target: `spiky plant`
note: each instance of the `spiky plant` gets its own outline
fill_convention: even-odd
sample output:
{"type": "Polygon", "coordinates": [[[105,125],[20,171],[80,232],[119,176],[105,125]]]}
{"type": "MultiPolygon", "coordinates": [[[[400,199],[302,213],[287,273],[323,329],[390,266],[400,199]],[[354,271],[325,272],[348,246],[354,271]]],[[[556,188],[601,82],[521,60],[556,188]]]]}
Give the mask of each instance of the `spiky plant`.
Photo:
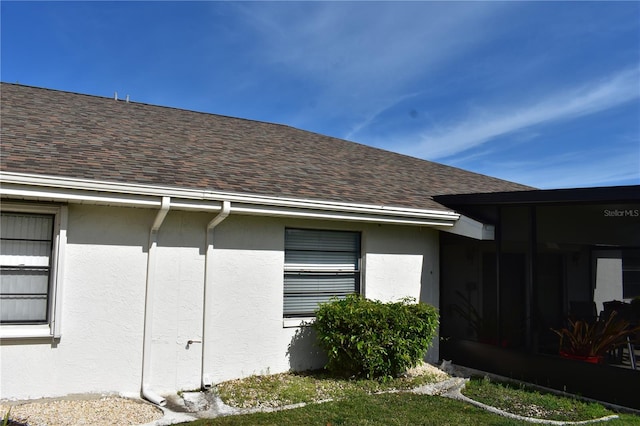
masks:
{"type": "Polygon", "coordinates": [[[633,326],[627,321],[617,317],[617,313],[614,310],[609,317],[605,319],[600,319],[594,322],[589,322],[582,320],[569,320],[569,326],[561,329],[552,329],[560,338],[560,352],[583,357],[599,357],[603,356],[608,352],[624,345],[627,343],[627,337],[633,337],[640,332],[640,326],[633,326]]]}

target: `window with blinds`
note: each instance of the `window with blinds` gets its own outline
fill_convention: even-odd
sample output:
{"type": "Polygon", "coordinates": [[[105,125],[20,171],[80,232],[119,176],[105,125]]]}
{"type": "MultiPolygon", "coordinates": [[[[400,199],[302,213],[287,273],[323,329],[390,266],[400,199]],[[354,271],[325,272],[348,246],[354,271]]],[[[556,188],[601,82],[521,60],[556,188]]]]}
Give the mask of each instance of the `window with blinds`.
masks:
{"type": "Polygon", "coordinates": [[[49,321],[49,308],[50,278],[54,221],[55,215],[22,213],[2,212],[0,224],[0,323],[5,324],[38,323],[45,323],[49,321]]]}
{"type": "Polygon", "coordinates": [[[294,229],[285,229],[284,297],[284,317],[304,317],[313,316],[320,303],[327,302],[333,297],[341,297],[360,291],[360,232],[294,229]]]}

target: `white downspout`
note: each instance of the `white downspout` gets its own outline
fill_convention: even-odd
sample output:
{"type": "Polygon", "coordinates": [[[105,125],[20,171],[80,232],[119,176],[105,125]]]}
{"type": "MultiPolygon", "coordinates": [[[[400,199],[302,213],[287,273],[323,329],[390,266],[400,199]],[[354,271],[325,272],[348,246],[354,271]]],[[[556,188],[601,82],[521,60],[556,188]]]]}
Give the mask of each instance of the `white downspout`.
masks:
{"type": "Polygon", "coordinates": [[[210,323],[212,316],[211,308],[212,304],[209,299],[213,297],[213,292],[211,287],[213,279],[213,269],[212,265],[214,245],[213,244],[213,229],[229,216],[231,209],[231,205],[230,201],[223,201],[222,208],[219,214],[210,221],[206,229],[206,243],[205,266],[205,277],[203,301],[203,315],[202,338],[201,373],[201,384],[203,389],[209,389],[212,385],[212,378],[205,370],[205,363],[208,358],[208,349],[210,345],[208,341],[206,330],[207,324],[210,323]]]}
{"type": "Polygon", "coordinates": [[[150,230],[147,267],[146,286],[144,326],[142,361],[142,396],[153,403],[162,406],[166,406],[166,399],[157,394],[149,389],[148,382],[150,375],[153,310],[155,287],[156,261],[157,235],[158,231],[164,220],[171,206],[171,198],[166,196],[162,198],[161,207],[157,214],[152,226],[150,230]]]}

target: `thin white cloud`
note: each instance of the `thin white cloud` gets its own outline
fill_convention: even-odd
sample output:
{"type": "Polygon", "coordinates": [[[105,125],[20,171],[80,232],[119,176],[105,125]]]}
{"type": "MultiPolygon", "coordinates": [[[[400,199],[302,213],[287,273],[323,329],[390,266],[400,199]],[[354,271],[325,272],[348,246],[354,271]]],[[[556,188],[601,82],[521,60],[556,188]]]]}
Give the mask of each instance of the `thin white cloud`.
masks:
{"type": "MultiPolygon", "coordinates": [[[[371,90],[380,90],[371,82],[380,82],[396,84],[398,79],[411,73],[421,72],[429,65],[451,55],[460,55],[453,48],[472,43],[471,36],[455,31],[460,28],[471,30],[483,24],[483,17],[494,7],[449,7],[445,10],[435,5],[410,5],[406,7],[397,4],[375,3],[365,5],[356,3],[317,3],[313,9],[306,8],[298,11],[304,16],[297,16],[294,8],[269,8],[262,11],[260,30],[263,36],[264,56],[273,62],[285,64],[290,70],[301,72],[307,77],[335,85],[361,86],[371,90]],[[270,31],[277,26],[283,31],[270,31]]],[[[482,35],[478,31],[473,40],[482,35]]]]}
{"type": "Polygon", "coordinates": [[[367,117],[364,118],[351,127],[351,128],[342,138],[349,140],[361,130],[365,128],[375,121],[381,114],[404,101],[418,95],[417,93],[412,93],[414,94],[401,95],[394,99],[388,101],[384,100],[380,103],[381,107],[380,105],[376,110],[369,112],[367,117]]]}
{"type": "Polygon", "coordinates": [[[465,4],[417,3],[352,3],[330,2],[305,3],[300,7],[287,3],[282,4],[268,2],[238,8],[247,17],[245,22],[258,36],[252,53],[256,61],[282,73],[283,78],[291,77],[315,88],[314,106],[323,116],[344,115],[346,111],[363,119],[352,128],[359,129],[370,123],[372,117],[394,105],[400,97],[415,91],[416,81],[442,69],[491,37],[493,27],[487,23],[508,6],[498,3],[465,4]]]}
{"type": "Polygon", "coordinates": [[[477,111],[475,115],[468,117],[449,127],[433,132],[419,135],[417,144],[407,143],[401,151],[422,158],[435,159],[448,157],[485,143],[493,138],[523,130],[537,125],[579,117],[610,109],[630,101],[640,98],[640,69],[634,68],[624,70],[599,81],[583,85],[542,99],[531,105],[518,104],[500,107],[498,111],[477,111]]]}

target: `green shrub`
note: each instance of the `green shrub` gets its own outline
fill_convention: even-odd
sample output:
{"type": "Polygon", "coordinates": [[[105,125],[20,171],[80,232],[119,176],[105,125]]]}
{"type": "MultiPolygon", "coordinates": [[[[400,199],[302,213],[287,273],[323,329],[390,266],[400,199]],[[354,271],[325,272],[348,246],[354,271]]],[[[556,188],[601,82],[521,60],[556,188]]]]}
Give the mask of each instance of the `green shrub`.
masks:
{"type": "Polygon", "coordinates": [[[414,299],[407,298],[395,303],[385,303],[366,299],[359,295],[351,295],[341,300],[335,299],[320,306],[313,326],[316,331],[319,346],[326,351],[328,358],[327,368],[334,373],[360,377],[384,379],[398,376],[421,362],[435,335],[438,325],[438,312],[434,307],[423,303],[415,303],[414,299]]]}

